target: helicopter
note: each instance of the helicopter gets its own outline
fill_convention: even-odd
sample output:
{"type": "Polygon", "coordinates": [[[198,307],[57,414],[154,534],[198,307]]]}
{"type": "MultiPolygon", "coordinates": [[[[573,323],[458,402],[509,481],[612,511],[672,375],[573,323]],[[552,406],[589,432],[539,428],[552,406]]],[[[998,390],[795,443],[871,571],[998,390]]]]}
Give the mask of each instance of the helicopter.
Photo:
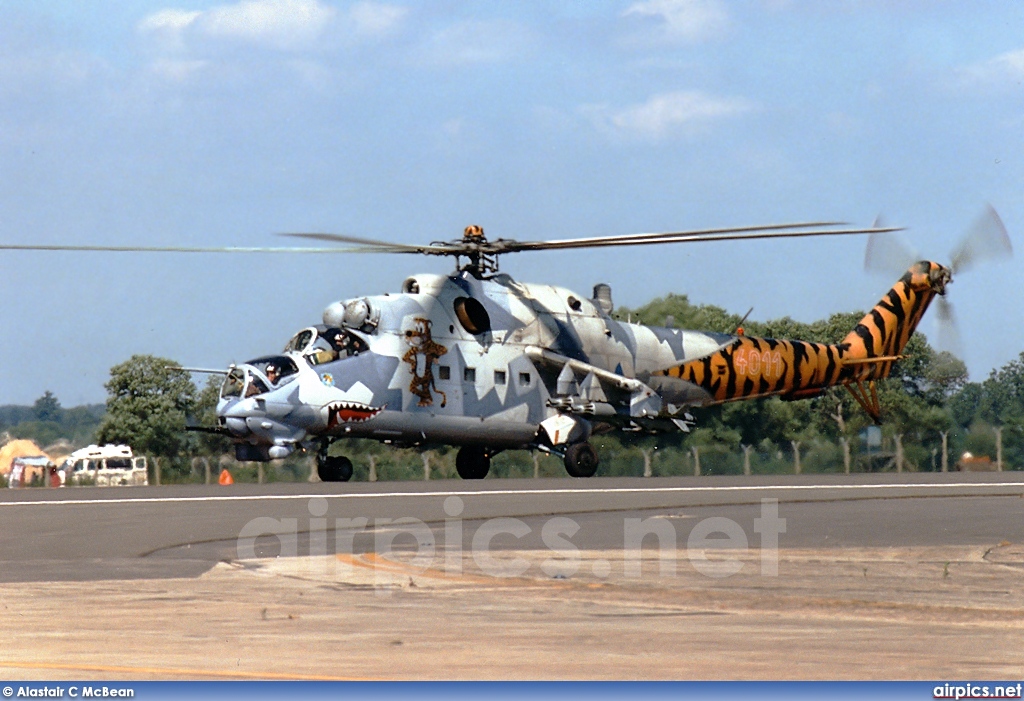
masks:
{"type": "Polygon", "coordinates": [[[611,286],[598,283],[589,298],[558,286],[519,282],[498,270],[498,256],[517,251],[789,236],[866,233],[878,235],[895,229],[814,230],[832,223],[810,223],[776,227],[608,237],[541,242],[489,241],[480,226],[467,227],[461,240],[414,246],[332,234],[292,234],[301,237],[358,245],[360,251],[455,256],[457,269],[449,275],[415,274],[404,280],[399,293],[337,301],[323,310],[322,323],[302,329],[289,340],[281,353],[258,358],[228,370],[217,409],[219,431],[234,439],[238,460],[266,461],[285,457],[300,447],[316,445],[318,476],[324,481],[347,481],[354,470],[349,457],[327,455],[330,443],[340,437],[367,438],[402,447],[457,445],[456,471],[464,479],[482,479],[488,474],[492,457],[505,449],[530,449],[560,456],[570,477],[594,476],[600,459],[589,438],[604,429],[650,433],[689,431],[695,419],[688,409],[738,399],[776,395],[791,399],[813,396],[838,383],[850,387],[874,417],[880,414],[865,385],[887,374],[934,295],[944,293],[951,271],[935,263],[896,283],[910,306],[900,318],[893,341],[878,346],[846,341],[834,348],[711,332],[649,326],[614,320],[611,286]]]}
{"type": "MultiPolygon", "coordinates": [[[[284,234],[336,244],[331,248],[165,248],[85,246],[0,246],[14,249],[273,252],[343,251],[455,257],[455,270],[447,275],[424,273],[405,278],[398,293],[351,298],[328,304],[319,323],[302,328],[289,339],[281,351],[222,369],[181,368],[188,371],[223,374],[215,426],[188,428],[222,434],[234,441],[236,460],[265,462],[285,458],[297,450],[315,450],[318,476],[324,482],[349,481],[354,471],[349,457],[328,455],[331,443],[341,438],[371,439],[399,447],[457,446],[456,471],[462,479],[484,479],[493,457],[504,450],[535,450],[561,457],[570,477],[594,476],[600,459],[589,438],[608,430],[649,433],[688,432],[696,422],[689,409],[738,400],[775,396],[789,401],[817,396],[832,386],[845,386],[875,421],[881,420],[875,383],[888,375],[933,299],[944,296],[954,269],[927,260],[913,264],[844,340],[832,345],[745,336],[742,329],[727,333],[650,326],[614,319],[611,286],[597,283],[590,297],[553,285],[520,282],[499,270],[499,257],[515,252],[832,235],[871,235],[872,243],[896,227],[845,228],[839,221],[802,223],[540,241],[489,240],[480,226],[468,226],[460,239],[417,246],[328,233],[284,234]]],[[[994,228],[1006,232],[993,209],[994,228]]]]}

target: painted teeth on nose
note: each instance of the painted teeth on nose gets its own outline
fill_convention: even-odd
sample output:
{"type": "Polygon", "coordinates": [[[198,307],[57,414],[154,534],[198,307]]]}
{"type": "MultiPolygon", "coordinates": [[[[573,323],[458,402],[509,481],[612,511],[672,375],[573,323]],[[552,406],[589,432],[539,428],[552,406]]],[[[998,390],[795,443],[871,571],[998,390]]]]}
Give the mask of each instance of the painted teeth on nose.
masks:
{"type": "Polygon", "coordinates": [[[374,417],[382,411],[384,407],[374,407],[360,403],[348,402],[334,402],[328,406],[328,426],[329,428],[346,423],[362,423],[374,417]]]}

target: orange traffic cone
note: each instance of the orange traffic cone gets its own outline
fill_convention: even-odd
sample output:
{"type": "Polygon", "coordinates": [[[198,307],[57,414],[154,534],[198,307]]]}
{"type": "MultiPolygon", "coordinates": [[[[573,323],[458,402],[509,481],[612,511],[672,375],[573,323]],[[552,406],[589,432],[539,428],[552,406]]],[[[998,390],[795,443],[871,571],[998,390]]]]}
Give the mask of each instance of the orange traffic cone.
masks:
{"type": "Polygon", "coordinates": [[[234,481],[228,469],[224,468],[220,473],[218,481],[220,485],[224,486],[227,485],[233,485],[234,481]]]}

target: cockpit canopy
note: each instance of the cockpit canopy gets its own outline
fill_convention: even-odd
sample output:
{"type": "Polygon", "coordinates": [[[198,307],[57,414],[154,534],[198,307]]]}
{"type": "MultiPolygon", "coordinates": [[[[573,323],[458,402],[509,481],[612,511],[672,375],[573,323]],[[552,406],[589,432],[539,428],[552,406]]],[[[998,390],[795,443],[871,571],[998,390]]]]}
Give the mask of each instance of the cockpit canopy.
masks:
{"type": "Polygon", "coordinates": [[[354,332],[350,330],[322,325],[304,328],[293,336],[285,347],[284,352],[298,352],[313,366],[352,356],[367,350],[368,344],[354,332]]]}
{"type": "Polygon", "coordinates": [[[247,362],[244,366],[232,368],[228,374],[221,388],[221,398],[248,397],[262,394],[292,381],[298,371],[296,364],[291,358],[282,355],[258,358],[247,362]]]}

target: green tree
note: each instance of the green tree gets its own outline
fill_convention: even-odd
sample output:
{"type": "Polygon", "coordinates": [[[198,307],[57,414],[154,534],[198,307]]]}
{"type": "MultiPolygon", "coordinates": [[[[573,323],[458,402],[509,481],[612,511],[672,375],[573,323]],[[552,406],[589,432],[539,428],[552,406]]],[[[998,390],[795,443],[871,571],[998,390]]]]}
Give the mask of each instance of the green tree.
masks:
{"type": "Polygon", "coordinates": [[[1024,352],[1018,358],[1008,363],[998,370],[993,370],[989,378],[982,383],[982,394],[979,410],[980,417],[995,425],[1010,424],[1024,424],[1024,352]]]}
{"type": "Polygon", "coordinates": [[[158,457],[177,457],[190,448],[190,440],[184,429],[187,416],[193,413],[196,399],[196,388],[187,374],[170,368],[179,367],[174,361],[148,355],[135,355],[125,362],[111,368],[111,377],[105,386],[108,392],[107,412],[97,432],[97,440],[101,443],[127,443],[138,453],[158,457]]]}
{"type": "Polygon", "coordinates": [[[59,401],[51,391],[47,390],[44,395],[37,399],[33,406],[33,410],[36,420],[43,422],[60,422],[62,415],[62,409],[59,401]]]}
{"type": "Polygon", "coordinates": [[[668,317],[672,317],[674,327],[679,328],[730,333],[735,330],[742,317],[727,312],[722,308],[712,305],[692,305],[686,295],[669,294],[666,298],[658,298],[635,310],[622,308],[617,311],[615,317],[621,320],[629,319],[634,323],[642,323],[653,326],[663,326],[668,317]]]}

